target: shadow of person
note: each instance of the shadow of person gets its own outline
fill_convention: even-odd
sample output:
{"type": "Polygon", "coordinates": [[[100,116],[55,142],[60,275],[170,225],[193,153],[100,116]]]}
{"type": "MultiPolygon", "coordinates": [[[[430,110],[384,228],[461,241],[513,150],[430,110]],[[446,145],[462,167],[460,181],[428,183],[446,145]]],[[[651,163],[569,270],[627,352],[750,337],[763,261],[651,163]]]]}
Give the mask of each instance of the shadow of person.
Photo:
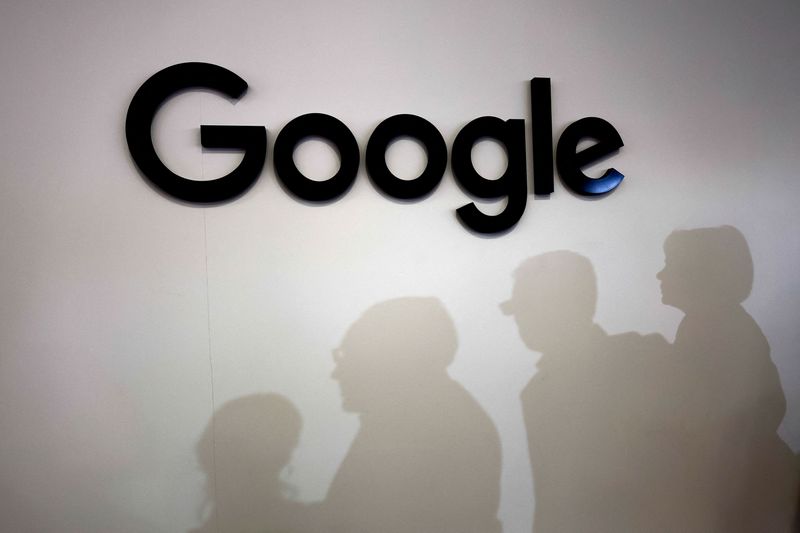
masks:
{"type": "Polygon", "coordinates": [[[497,517],[501,469],[501,453],[498,433],[489,417],[463,387],[448,376],[446,369],[455,357],[457,342],[454,324],[439,300],[432,298],[401,298],[380,303],[368,309],[348,330],[340,347],[334,353],[336,365],[333,375],[340,385],[344,410],[359,414],[361,426],[332,483],[321,510],[326,530],[339,533],[496,533],[502,530],[497,517]]]}
{"type": "Polygon", "coordinates": [[[753,264],[747,241],[737,229],[727,226],[673,232],[664,244],[665,266],[657,276],[661,284],[662,302],[681,310],[685,315],[678,328],[674,345],[677,367],[683,371],[683,427],[690,438],[692,473],[686,512],[697,517],[695,530],[730,532],[787,532],[791,530],[797,498],[798,478],[792,452],[776,433],[785,413],[785,399],[776,369],[770,357],[770,347],[758,325],[741,305],[751,292],[753,277],[753,264]]]}
{"type": "Polygon", "coordinates": [[[207,505],[211,508],[202,526],[189,533],[215,533],[222,531],[233,533],[305,533],[306,529],[301,523],[305,506],[287,499],[288,486],[281,480],[281,472],[288,463],[298,442],[302,423],[299,411],[285,398],[276,394],[255,394],[230,401],[216,411],[196,447],[198,460],[207,478],[207,505]]]}
{"type": "Polygon", "coordinates": [[[671,465],[674,454],[662,442],[669,405],[663,404],[659,384],[668,365],[668,344],[661,336],[630,333],[610,336],[594,322],[597,294],[595,271],[588,259],[571,251],[555,251],[528,259],[515,272],[512,298],[500,306],[504,313],[513,316],[525,346],[542,354],[533,378],[520,395],[527,433],[535,491],[534,531],[538,533],[567,532],[575,533],[680,531],[673,522],[664,528],[664,520],[676,512],[672,505],[680,479],[671,465]]]}

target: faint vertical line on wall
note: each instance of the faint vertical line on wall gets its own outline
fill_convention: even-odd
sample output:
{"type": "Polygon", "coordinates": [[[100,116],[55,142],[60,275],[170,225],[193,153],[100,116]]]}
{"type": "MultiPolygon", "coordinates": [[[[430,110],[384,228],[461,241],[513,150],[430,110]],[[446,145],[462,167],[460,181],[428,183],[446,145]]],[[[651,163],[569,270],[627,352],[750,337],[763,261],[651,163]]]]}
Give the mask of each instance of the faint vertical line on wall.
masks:
{"type": "MultiPolygon", "coordinates": [[[[208,262],[208,246],[207,231],[206,208],[203,208],[204,251],[205,263],[206,298],[207,320],[208,357],[210,373],[211,414],[210,419],[212,442],[212,501],[217,502],[216,488],[216,444],[215,413],[216,409],[214,389],[214,370],[212,350],[211,333],[210,298],[210,290],[208,262]]],[[[215,529],[220,533],[219,522],[219,513],[214,510],[215,529]]]]}
{"type": "MultiPolygon", "coordinates": [[[[215,505],[213,512],[214,525],[217,532],[221,533],[219,522],[219,513],[216,507],[217,498],[216,441],[215,416],[216,408],[214,389],[214,372],[211,333],[210,289],[208,260],[207,209],[202,207],[203,219],[204,253],[205,265],[206,300],[207,320],[208,356],[210,375],[211,416],[210,421],[212,441],[212,478],[211,497],[215,505]]],[[[200,124],[203,124],[203,96],[201,95],[199,99],[200,114],[200,124]]],[[[204,155],[201,149],[201,175],[203,179],[205,178],[204,155]]]]}

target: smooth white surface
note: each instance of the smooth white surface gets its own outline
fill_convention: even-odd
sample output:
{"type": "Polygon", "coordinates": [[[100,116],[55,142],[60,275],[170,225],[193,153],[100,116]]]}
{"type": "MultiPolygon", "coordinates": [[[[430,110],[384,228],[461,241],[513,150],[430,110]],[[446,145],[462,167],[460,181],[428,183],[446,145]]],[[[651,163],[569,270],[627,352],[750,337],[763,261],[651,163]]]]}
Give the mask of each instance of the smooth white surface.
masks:
{"type": "MultiPolygon", "coordinates": [[[[140,531],[185,531],[201,523],[205,482],[194,449],[216,406],[254,392],[279,392],[297,406],[304,422],[301,439],[285,477],[303,501],[321,500],[358,427],[357,418],[342,411],[330,352],[361,313],[375,303],[398,296],[429,295],[442,299],[459,330],[459,352],[449,372],[477,398],[500,431],[503,447],[502,519],[507,533],[530,531],[533,490],[517,394],[535,371],[536,354],[529,352],[497,305],[510,296],[512,271],[526,258],[555,248],[579,252],[593,261],[599,284],[598,322],[611,332],[662,332],[670,339],[681,315],[661,304],[655,273],[662,267],[662,241],[675,229],[729,224],[745,234],[755,259],[755,285],[746,306],[768,338],[790,407],[780,433],[796,452],[800,449],[800,322],[798,226],[800,120],[799,7],[790,1],[715,3],[568,0],[557,2],[64,2],[7,3],[0,8],[0,241],[3,245],[0,284],[0,526],[12,531],[140,531]],[[308,206],[288,197],[276,182],[271,155],[274,138],[286,122],[308,111],[332,114],[348,124],[362,147],[379,120],[397,113],[414,113],[433,121],[450,144],[463,124],[481,115],[529,119],[528,80],[535,75],[552,78],[555,134],[581,116],[601,116],[616,126],[627,146],[610,162],[627,176],[618,191],[596,202],[573,196],[558,181],[550,199],[530,198],[526,212],[514,231],[498,238],[479,238],[458,225],[453,210],[471,201],[454,183],[450,170],[434,195],[416,204],[393,203],[375,191],[362,169],[350,194],[328,206],[308,206]],[[224,206],[197,209],[171,201],[144,183],[130,159],[122,132],[127,105],[138,86],[158,69],[184,61],[206,61],[230,68],[249,82],[250,90],[236,105],[208,93],[183,94],[164,107],[154,128],[159,153],[177,173],[210,179],[235,167],[239,156],[200,152],[197,127],[202,123],[267,125],[270,141],[268,162],[259,181],[244,197],[224,206]]],[[[295,154],[302,168],[331,171],[325,149],[310,145],[295,154]]],[[[502,151],[476,148],[476,166],[488,172],[504,168],[502,151]]],[[[402,149],[408,175],[421,168],[421,153],[402,149]]]]}

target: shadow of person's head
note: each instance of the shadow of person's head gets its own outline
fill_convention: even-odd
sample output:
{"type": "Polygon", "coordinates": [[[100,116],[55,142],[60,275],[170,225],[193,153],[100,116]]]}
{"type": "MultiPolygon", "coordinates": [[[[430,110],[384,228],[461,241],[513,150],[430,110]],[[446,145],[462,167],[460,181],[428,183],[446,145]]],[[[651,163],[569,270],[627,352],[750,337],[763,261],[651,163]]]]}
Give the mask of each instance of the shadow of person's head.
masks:
{"type": "Polygon", "coordinates": [[[224,515],[226,528],[249,531],[248,527],[263,526],[267,517],[263,516],[267,510],[281,504],[288,488],[281,478],[281,472],[289,462],[293,451],[298,444],[302,423],[299,412],[289,400],[277,394],[254,394],[229,401],[216,411],[196,447],[198,461],[207,478],[207,491],[212,514],[224,515]]]}
{"type": "Polygon", "coordinates": [[[446,368],[453,361],[458,343],[454,324],[441,302],[434,298],[409,297],[390,300],[372,306],[349,328],[340,347],[334,351],[336,366],[331,376],[339,382],[345,410],[361,413],[371,410],[402,409],[405,402],[421,397],[423,392],[446,376],[446,368]]]}
{"type": "Polygon", "coordinates": [[[505,314],[514,316],[521,338],[531,350],[546,351],[562,346],[591,327],[595,312],[597,297],[596,277],[590,261],[585,257],[571,251],[554,251],[527,259],[514,272],[514,285],[511,299],[501,304],[501,309],[505,314]]]}
{"type": "Polygon", "coordinates": [[[324,506],[325,531],[340,533],[362,532],[405,533],[412,531],[446,533],[499,533],[500,524],[497,518],[501,469],[501,453],[499,435],[489,416],[464,387],[448,375],[447,368],[454,360],[457,347],[457,334],[451,318],[439,299],[408,297],[381,302],[367,309],[346,332],[339,348],[333,351],[336,365],[332,375],[340,387],[344,410],[359,415],[359,430],[330,487],[324,506]]]}
{"type": "Polygon", "coordinates": [[[750,295],[753,281],[753,263],[748,244],[739,230],[731,226],[674,231],[664,243],[665,267],[656,275],[661,284],[662,302],[685,312],[695,310],[740,304],[750,295]]]}

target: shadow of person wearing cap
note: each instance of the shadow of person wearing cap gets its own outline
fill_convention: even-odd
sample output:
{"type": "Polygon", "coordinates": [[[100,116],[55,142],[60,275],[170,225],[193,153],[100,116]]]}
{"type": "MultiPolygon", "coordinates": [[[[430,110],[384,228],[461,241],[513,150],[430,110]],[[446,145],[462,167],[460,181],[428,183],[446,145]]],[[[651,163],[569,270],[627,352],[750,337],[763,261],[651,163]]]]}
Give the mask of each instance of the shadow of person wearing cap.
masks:
{"type": "Polygon", "coordinates": [[[400,298],[379,303],[368,309],[348,330],[340,347],[334,353],[336,365],[332,376],[340,384],[343,409],[358,414],[361,426],[322,504],[323,530],[338,533],[498,533],[502,530],[497,517],[500,490],[501,458],[499,435],[488,415],[461,385],[448,376],[446,369],[454,359],[457,347],[456,331],[450,317],[439,300],[432,298],[400,298]]]}
{"type": "Polygon", "coordinates": [[[610,335],[594,322],[597,294],[594,269],[588,259],[571,251],[555,251],[528,259],[515,272],[512,298],[501,306],[503,312],[513,316],[525,346],[542,354],[537,364],[537,372],[520,396],[527,430],[535,493],[534,531],[538,533],[570,532],[576,533],[680,531],[680,521],[673,520],[675,500],[686,477],[673,465],[680,452],[665,445],[663,439],[674,405],[664,401],[666,372],[669,368],[669,345],[661,336],[632,333],[610,335]]]}
{"type": "Polygon", "coordinates": [[[657,275],[661,285],[662,302],[686,313],[677,330],[674,346],[677,368],[682,369],[685,388],[675,391],[683,397],[683,427],[690,440],[692,453],[686,457],[693,464],[691,484],[686,490],[693,496],[683,511],[698,517],[696,530],[728,532],[791,532],[797,499],[798,475],[792,452],[776,433],[785,413],[786,404],[776,368],[770,357],[770,347],[760,328],[741,304],[751,293],[753,281],[753,262],[746,239],[736,228],[726,226],[672,232],[664,244],[665,266],[657,275]]]}
{"type": "Polygon", "coordinates": [[[665,241],[665,267],[659,274],[663,302],[685,313],[672,346],[658,335],[608,335],[593,321],[597,291],[593,268],[586,258],[571,252],[551,252],[525,261],[516,272],[512,299],[501,307],[514,317],[525,345],[542,354],[537,373],[521,394],[535,487],[535,533],[633,531],[699,533],[791,532],[797,499],[798,479],[794,456],[776,432],[785,412],[785,400],[765,336],[741,304],[751,292],[754,268],[747,243],[739,231],[731,227],[676,231],[665,241]]]}
{"type": "Polygon", "coordinates": [[[229,401],[216,411],[196,447],[198,461],[206,476],[206,502],[207,518],[201,526],[189,533],[216,533],[220,531],[235,533],[309,533],[313,531],[305,524],[306,518],[305,506],[288,499],[290,488],[281,478],[281,474],[298,442],[302,421],[299,413],[292,403],[282,396],[275,394],[256,394],[229,401]]]}

